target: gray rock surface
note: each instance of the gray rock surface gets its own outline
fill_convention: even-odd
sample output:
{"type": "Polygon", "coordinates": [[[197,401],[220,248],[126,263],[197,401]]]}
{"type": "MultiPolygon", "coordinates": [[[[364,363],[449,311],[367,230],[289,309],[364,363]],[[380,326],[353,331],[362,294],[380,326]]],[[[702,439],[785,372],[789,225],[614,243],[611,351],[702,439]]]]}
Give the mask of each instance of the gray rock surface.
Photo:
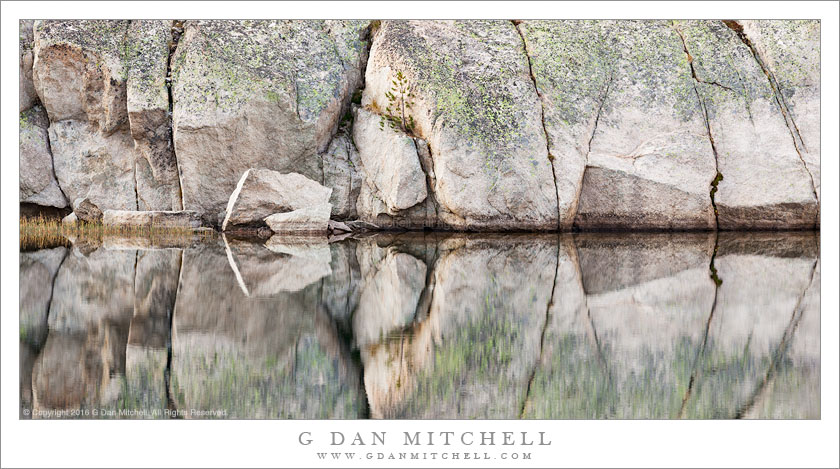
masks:
{"type": "MultiPolygon", "coordinates": [[[[691,56],[698,95],[707,115],[716,153],[718,168],[723,177],[715,195],[720,227],[724,229],[745,228],[773,229],[783,228],[812,228],[816,223],[818,208],[815,188],[796,140],[792,136],[797,133],[792,123],[786,121],[785,97],[770,80],[767,74],[774,75],[768,65],[756,58],[752,49],[737,32],[719,21],[692,21],[676,24],[680,34],[684,37],[686,49],[691,56]]],[[[800,88],[805,94],[814,94],[803,81],[814,82],[813,77],[803,77],[787,91],[794,94],[800,88]]],[[[815,74],[812,67],[802,69],[801,74],[815,74]]],[[[801,106],[814,106],[812,98],[801,106]]],[[[810,49],[805,55],[814,55],[810,49]]]]}
{"type": "MultiPolygon", "coordinates": [[[[354,140],[360,149],[359,153],[365,176],[365,181],[372,196],[379,201],[379,206],[392,215],[409,208],[423,201],[427,197],[426,177],[421,167],[414,140],[404,133],[383,126],[381,117],[367,110],[360,108],[355,111],[354,128],[354,140]]],[[[375,218],[378,212],[362,214],[370,218],[375,218]]]]}
{"type": "Polygon", "coordinates": [[[429,142],[435,179],[432,187],[441,209],[433,219],[439,219],[441,224],[461,228],[490,228],[550,229],[557,225],[557,198],[541,120],[539,100],[529,73],[528,63],[520,36],[510,21],[383,21],[373,40],[365,78],[365,88],[362,104],[375,113],[388,113],[388,107],[403,109],[404,102],[412,105],[405,108],[405,121],[414,121],[413,133],[429,142]],[[407,89],[402,98],[387,98],[399,71],[405,77],[407,89]]]}
{"type": "Polygon", "coordinates": [[[161,228],[162,229],[170,228],[185,229],[196,229],[202,227],[202,219],[199,213],[194,211],[133,211],[107,210],[103,213],[102,221],[105,226],[126,227],[161,228]]]}
{"type": "Polygon", "coordinates": [[[350,96],[360,83],[367,21],[265,21],[187,21],[172,64],[174,109],[173,122],[175,147],[182,176],[184,207],[214,218],[222,211],[241,174],[250,168],[264,168],[283,172],[296,171],[316,181],[322,181],[322,166],[319,154],[327,149],[340,118],[349,104],[350,96]]]}
{"type": "Polygon", "coordinates": [[[302,208],[225,210],[247,170],[295,172],[329,189],[330,217],[384,229],[511,230],[615,230],[812,229],[820,225],[820,23],[808,20],[646,21],[462,20],[458,21],[248,20],[171,21],[167,20],[56,20],[19,22],[20,202],[60,208],[82,197],[104,210],[153,211],[196,211],[206,225],[260,228],[265,217],[302,208]]]}
{"type": "Polygon", "coordinates": [[[33,34],[33,20],[21,20],[19,23],[19,112],[23,112],[34,106],[37,102],[38,98],[34,87],[32,75],[34,39],[33,34]]]}
{"type": "Polygon", "coordinates": [[[169,63],[169,45],[172,40],[172,20],[133,20],[129,26],[126,40],[128,73],[127,80],[127,110],[131,136],[135,143],[136,159],[135,166],[139,210],[182,210],[178,167],[173,145],[169,93],[166,80],[169,63]]]}
{"type": "Polygon", "coordinates": [[[235,188],[230,195],[221,230],[229,230],[238,225],[261,225],[265,218],[276,213],[281,213],[328,204],[332,190],[299,173],[282,173],[266,169],[248,169],[241,176],[235,188]]]}
{"type": "Polygon", "coordinates": [[[272,214],[264,219],[269,228],[276,233],[289,233],[326,234],[328,230],[329,220],[332,204],[325,203],[286,212],[272,214]]]}
{"type": "Polygon", "coordinates": [[[92,202],[87,197],[76,199],[73,203],[73,212],[79,220],[90,223],[102,222],[103,212],[92,202]]]}
{"type": "Polygon", "coordinates": [[[343,133],[339,133],[331,142],[327,152],[322,155],[323,163],[323,185],[331,189],[330,204],[332,204],[332,217],[341,220],[349,220],[357,217],[356,204],[362,184],[361,163],[358,152],[351,138],[343,133]]]}
{"type": "MultiPolygon", "coordinates": [[[[590,55],[588,67],[609,78],[600,93],[600,109],[588,148],[587,166],[583,180],[575,224],[582,229],[639,229],[649,228],[672,229],[711,229],[715,227],[715,217],[709,191],[716,174],[714,153],[706,130],[703,112],[694,90],[695,84],[679,34],[667,21],[606,21],[599,23],[600,35],[595,42],[579,41],[570,47],[586,49],[593,46],[609,49],[590,55]]],[[[572,102],[585,98],[575,97],[572,102]]]]}
{"type": "Polygon", "coordinates": [[[164,81],[168,57],[168,22],[155,23],[101,20],[36,21],[34,27],[34,50],[33,83],[50,119],[50,139],[58,181],[68,198],[90,197],[93,202],[104,209],[145,209],[168,210],[181,208],[176,170],[161,171],[162,160],[172,168],[174,161],[168,136],[168,99],[164,81]]]}
{"type": "Polygon", "coordinates": [[[53,157],[51,152],[48,132],[49,122],[46,114],[43,108],[38,105],[20,113],[19,128],[19,160],[20,174],[19,178],[20,202],[32,203],[44,206],[50,206],[60,208],[66,207],[68,202],[57,182],[53,166],[53,157]]]}
{"type": "Polygon", "coordinates": [[[820,22],[812,20],[775,21],[769,20],[746,20],[737,22],[743,27],[744,34],[754,48],[759,58],[769,72],[780,96],[791,137],[796,143],[797,149],[809,172],[814,184],[818,202],[820,198],[820,66],[820,22]]]}

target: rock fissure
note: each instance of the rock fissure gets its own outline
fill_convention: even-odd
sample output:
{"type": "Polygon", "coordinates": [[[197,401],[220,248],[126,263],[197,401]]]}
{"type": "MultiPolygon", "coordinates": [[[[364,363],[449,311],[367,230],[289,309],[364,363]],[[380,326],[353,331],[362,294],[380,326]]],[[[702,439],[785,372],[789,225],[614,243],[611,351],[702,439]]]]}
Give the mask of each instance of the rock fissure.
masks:
{"type": "Polygon", "coordinates": [[[177,49],[178,44],[183,33],[183,20],[174,20],[170,32],[170,41],[168,51],[165,83],[167,92],[168,104],[169,140],[169,145],[172,150],[175,163],[176,171],[178,175],[178,193],[180,205],[180,210],[184,210],[183,189],[182,177],[175,147],[173,115],[174,103],[172,88],[172,70],[171,68],[173,57],[177,49]]]}
{"type": "Polygon", "coordinates": [[[699,375],[702,368],[700,364],[705,355],[713,319],[717,308],[719,291],[722,283],[715,266],[715,260],[719,246],[719,237],[716,231],[714,246],[711,257],[709,267],[709,275],[715,285],[715,290],[713,300],[705,327],[703,340],[694,360],[692,367],[692,371],[686,391],[683,397],[677,418],[683,418],[689,401],[699,379],[699,375]]]}
{"type": "Polygon", "coordinates": [[[552,281],[552,287],[545,313],[545,319],[541,331],[539,346],[539,351],[537,355],[536,361],[530,374],[525,395],[522,401],[518,418],[523,419],[526,413],[532,387],[537,371],[542,364],[546,332],[549,328],[551,317],[551,310],[554,304],[554,299],[560,264],[561,246],[563,244],[558,236],[556,240],[555,265],[554,275],[552,281]]]}
{"type": "MultiPolygon", "coordinates": [[[[171,387],[172,364],[173,356],[173,330],[175,311],[174,303],[168,318],[168,334],[167,349],[166,366],[164,372],[164,384],[167,409],[173,412],[177,410],[171,387]]],[[[182,250],[179,260],[178,275],[178,284],[176,288],[176,298],[178,297],[183,280],[182,278],[184,270],[184,259],[186,250],[182,250]]],[[[176,411],[171,415],[178,415],[176,411]]]]}
{"type": "MultiPolygon", "coordinates": [[[[55,160],[51,145],[50,137],[48,131],[46,134],[46,143],[47,149],[50,155],[51,169],[50,167],[51,175],[63,197],[67,201],[69,206],[72,206],[72,201],[70,201],[63,189],[57,176],[55,170],[55,160]]],[[[40,105],[40,100],[38,100],[36,104],[40,105]]]]}
{"type": "Polygon", "coordinates": [[[736,412],[734,416],[735,419],[744,419],[750,411],[760,399],[774,379],[777,370],[779,366],[783,361],[786,355],[794,335],[801,321],[804,311],[802,303],[809,288],[813,282],[817,264],[820,260],[815,260],[811,268],[809,281],[799,296],[793,310],[790,321],[785,329],[777,347],[773,355],[773,358],[765,375],[755,388],[746,401],[736,412]]]}
{"type": "Polygon", "coordinates": [[[723,23],[736,34],[739,39],[748,47],[753,57],[767,79],[772,90],[776,104],[781,113],[793,141],[794,147],[802,164],[809,176],[812,190],[815,200],[819,203],[819,198],[817,192],[813,174],[812,174],[802,155],[802,151],[808,152],[803,139],[785,98],[773,73],[765,63],[757,49],[747,36],[742,26],[737,21],[731,20],[724,20],[723,23]]]}
{"type": "Polygon", "coordinates": [[[414,143],[421,169],[424,173],[426,177],[427,193],[427,199],[429,203],[431,203],[435,217],[431,224],[427,222],[427,226],[436,226],[439,219],[438,206],[439,205],[435,194],[434,159],[431,152],[431,146],[422,139],[415,138],[411,139],[414,143]],[[424,152],[428,152],[428,158],[420,157],[420,149],[418,146],[418,139],[425,147],[424,152]]]}
{"type": "MultiPolygon", "coordinates": [[[[582,190],[583,184],[589,165],[589,159],[592,148],[592,143],[595,137],[606,100],[609,94],[610,88],[613,82],[614,78],[612,71],[599,98],[598,109],[597,109],[590,137],[587,142],[587,148],[584,160],[584,169],[581,175],[581,180],[578,185],[580,187],[579,191],[582,190]]],[[[579,193],[578,194],[573,218],[576,218],[579,211],[581,197],[579,193]]]]}
{"type": "Polygon", "coordinates": [[[689,65],[691,76],[695,82],[693,89],[702,113],[704,123],[714,158],[716,174],[710,184],[710,198],[715,217],[715,225],[716,231],[720,229],[719,214],[715,198],[719,183],[723,179],[723,175],[720,171],[719,156],[715,143],[710,124],[708,110],[705,101],[701,96],[697,87],[697,83],[706,84],[711,84],[701,80],[697,77],[696,70],[694,66],[693,57],[688,50],[684,35],[678,28],[674,28],[680,38],[685,55],[689,65]]]}
{"type": "Polygon", "coordinates": [[[519,22],[515,20],[512,23],[518,34],[522,42],[523,52],[527,58],[529,76],[532,82],[540,104],[540,120],[546,141],[546,149],[552,172],[552,178],[554,185],[554,190],[556,198],[557,216],[557,226],[559,230],[562,223],[560,209],[560,197],[554,163],[555,158],[551,151],[551,145],[549,133],[546,126],[545,117],[545,106],[542,94],[539,89],[536,78],[533,71],[533,66],[530,54],[528,52],[527,42],[519,26],[519,22]]]}

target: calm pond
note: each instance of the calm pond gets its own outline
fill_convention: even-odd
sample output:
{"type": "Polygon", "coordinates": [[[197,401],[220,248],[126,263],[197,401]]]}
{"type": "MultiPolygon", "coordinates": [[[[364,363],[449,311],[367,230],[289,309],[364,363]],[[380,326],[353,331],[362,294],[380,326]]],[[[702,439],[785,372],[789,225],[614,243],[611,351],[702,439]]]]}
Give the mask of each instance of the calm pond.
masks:
{"type": "Polygon", "coordinates": [[[22,418],[320,418],[519,419],[820,418],[820,272],[818,232],[779,233],[472,235],[425,233],[386,234],[345,240],[274,238],[260,243],[215,236],[155,247],[145,239],[109,238],[20,253],[20,390],[22,418]]]}

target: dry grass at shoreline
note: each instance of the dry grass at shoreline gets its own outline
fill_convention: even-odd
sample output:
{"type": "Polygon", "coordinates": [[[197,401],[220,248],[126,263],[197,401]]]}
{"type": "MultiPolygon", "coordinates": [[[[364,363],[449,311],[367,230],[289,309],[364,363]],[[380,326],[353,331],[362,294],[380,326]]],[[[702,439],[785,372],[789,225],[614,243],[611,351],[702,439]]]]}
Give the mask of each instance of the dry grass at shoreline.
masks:
{"type": "Polygon", "coordinates": [[[63,225],[60,219],[39,217],[21,217],[19,226],[20,250],[27,250],[48,248],[60,246],[69,246],[77,240],[87,240],[100,241],[106,237],[141,238],[148,241],[150,245],[166,245],[189,242],[197,238],[211,237],[214,232],[207,230],[195,230],[187,228],[163,227],[113,226],[106,226],[101,223],[78,222],[70,225],[63,225]]]}

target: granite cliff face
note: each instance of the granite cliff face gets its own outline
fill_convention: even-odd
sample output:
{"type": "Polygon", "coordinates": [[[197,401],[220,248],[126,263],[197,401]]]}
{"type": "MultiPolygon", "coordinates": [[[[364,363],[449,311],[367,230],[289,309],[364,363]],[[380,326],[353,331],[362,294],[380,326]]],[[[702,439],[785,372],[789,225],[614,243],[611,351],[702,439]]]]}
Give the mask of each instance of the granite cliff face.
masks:
{"type": "Polygon", "coordinates": [[[72,21],[20,22],[20,201],[64,209],[85,198],[100,210],[194,211],[210,226],[221,227],[231,194],[248,169],[300,174],[330,189],[331,218],[387,229],[510,230],[699,230],[819,228],[820,196],[820,25],[818,21],[278,21],[72,21]]]}

